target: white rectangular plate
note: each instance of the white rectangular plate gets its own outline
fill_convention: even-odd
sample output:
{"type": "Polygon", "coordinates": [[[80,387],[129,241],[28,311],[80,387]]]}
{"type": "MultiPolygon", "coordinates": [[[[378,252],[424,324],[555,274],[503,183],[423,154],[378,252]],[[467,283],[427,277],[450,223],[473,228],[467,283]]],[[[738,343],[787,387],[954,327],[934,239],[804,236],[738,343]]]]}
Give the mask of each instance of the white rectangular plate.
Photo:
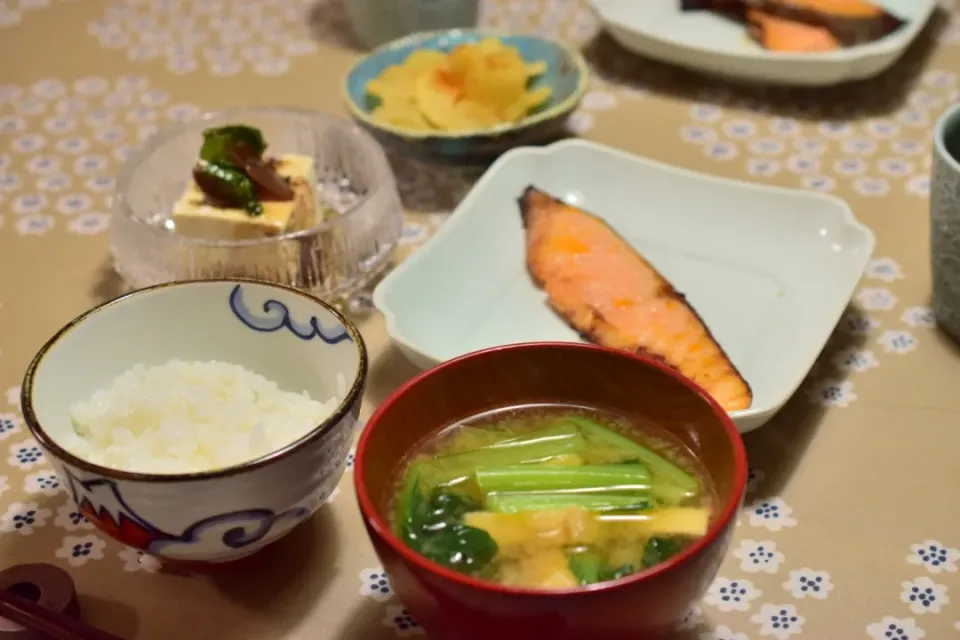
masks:
{"type": "Polygon", "coordinates": [[[753,407],[731,414],[743,433],[757,427],[771,417],[799,386],[843,312],[874,248],[874,234],[855,219],[846,202],[823,194],[757,185],[699,174],[577,139],[541,148],[521,148],[504,155],[482,177],[445,224],[426,245],[387,276],[374,291],[374,303],[385,316],[389,334],[411,361],[424,368],[471,351],[504,344],[533,341],[582,341],[575,332],[546,306],[544,293],[536,288],[526,270],[524,236],[517,199],[529,184],[602,217],[655,265],[678,290],[684,293],[754,390],[753,407]]]}
{"type": "Polygon", "coordinates": [[[780,53],[767,51],[750,40],[744,27],[708,11],[682,12],[679,0],[587,0],[611,36],[623,47],[635,53],[695,70],[755,82],[812,86],[824,86],[872,77],[891,67],[916,37],[936,9],[937,0],[874,0],[906,23],[899,30],[878,41],[836,51],[820,53],[780,53]]]}

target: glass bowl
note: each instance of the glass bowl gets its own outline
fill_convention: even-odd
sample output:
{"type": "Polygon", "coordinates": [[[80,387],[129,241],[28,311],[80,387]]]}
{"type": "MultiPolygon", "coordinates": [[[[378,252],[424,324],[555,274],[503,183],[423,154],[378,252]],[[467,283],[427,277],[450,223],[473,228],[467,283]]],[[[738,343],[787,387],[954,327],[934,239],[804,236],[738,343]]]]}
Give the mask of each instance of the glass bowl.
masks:
{"type": "Polygon", "coordinates": [[[137,288],[174,280],[237,277],[254,278],[299,288],[331,302],[342,303],[378,276],[389,264],[402,230],[403,211],[394,176],[383,150],[371,136],[352,123],[317,112],[291,108],[244,108],[221,111],[164,130],[148,140],[126,163],[119,174],[113,208],[111,247],[116,270],[128,285],[137,288]],[[229,124],[245,124],[262,129],[271,156],[290,152],[315,158],[320,204],[331,212],[324,222],[312,228],[263,238],[243,240],[212,240],[176,234],[169,219],[173,206],[185,190],[200,149],[204,129],[229,124]]]}

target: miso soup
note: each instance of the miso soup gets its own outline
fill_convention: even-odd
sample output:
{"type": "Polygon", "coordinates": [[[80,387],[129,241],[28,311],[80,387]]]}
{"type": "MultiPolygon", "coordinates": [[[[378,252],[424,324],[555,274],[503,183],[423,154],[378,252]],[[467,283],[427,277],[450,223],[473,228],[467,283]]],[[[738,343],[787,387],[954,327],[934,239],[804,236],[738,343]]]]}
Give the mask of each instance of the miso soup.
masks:
{"type": "Polygon", "coordinates": [[[706,534],[715,498],[705,473],[685,446],[656,425],[632,422],[615,414],[588,408],[558,405],[534,405],[491,412],[441,430],[421,444],[401,468],[393,519],[394,530],[410,548],[437,563],[466,574],[510,586],[547,589],[576,587],[617,579],[659,564],[706,534]]]}

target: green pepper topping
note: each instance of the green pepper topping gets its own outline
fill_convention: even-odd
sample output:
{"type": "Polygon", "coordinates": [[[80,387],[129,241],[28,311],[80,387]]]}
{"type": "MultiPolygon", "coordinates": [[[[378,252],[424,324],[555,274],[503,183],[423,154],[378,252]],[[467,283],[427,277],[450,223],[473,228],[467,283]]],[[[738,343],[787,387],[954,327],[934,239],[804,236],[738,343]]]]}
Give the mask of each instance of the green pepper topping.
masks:
{"type": "MultiPolygon", "coordinates": [[[[267,146],[262,134],[258,129],[243,125],[229,125],[223,127],[207,129],[203,132],[204,140],[200,153],[200,168],[196,173],[210,173],[203,168],[204,164],[243,175],[252,186],[253,197],[257,200],[291,201],[296,197],[292,187],[278,172],[274,162],[265,160],[263,154],[267,146]]],[[[252,205],[246,195],[246,183],[229,175],[229,182],[240,186],[232,186],[228,189],[221,184],[224,180],[224,176],[216,177],[218,187],[208,176],[206,181],[197,183],[211,202],[225,202],[229,204],[249,203],[243,206],[250,212],[262,211],[262,207],[252,205]]]]}
{"type": "Polygon", "coordinates": [[[222,163],[201,162],[196,165],[193,171],[193,176],[196,183],[206,196],[216,205],[241,207],[252,216],[260,216],[263,212],[263,207],[256,194],[256,189],[253,182],[240,170],[233,166],[222,163]]]}
{"type": "Polygon", "coordinates": [[[267,145],[261,132],[257,128],[241,125],[229,125],[223,127],[208,129],[203,132],[204,142],[200,152],[200,160],[210,163],[234,164],[233,155],[240,148],[244,148],[241,155],[252,155],[258,158],[262,157],[267,145]]]}

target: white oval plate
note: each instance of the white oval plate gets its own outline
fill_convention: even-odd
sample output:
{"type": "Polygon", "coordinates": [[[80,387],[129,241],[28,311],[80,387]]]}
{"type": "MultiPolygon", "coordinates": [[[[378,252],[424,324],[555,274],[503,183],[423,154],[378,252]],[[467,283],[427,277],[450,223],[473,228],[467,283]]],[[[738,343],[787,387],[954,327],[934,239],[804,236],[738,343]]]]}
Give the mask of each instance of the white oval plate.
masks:
{"type": "Polygon", "coordinates": [[[874,249],[874,235],[856,220],[846,202],[827,195],[742,182],[695,173],[585,141],[572,140],[540,148],[519,148],[504,155],[485,173],[436,235],[421,249],[391,272],[374,291],[374,304],[384,314],[389,335],[411,362],[424,368],[478,349],[519,342],[583,340],[548,305],[526,271],[524,232],[516,199],[529,184],[602,217],[635,247],[690,301],[754,391],[753,406],[730,414],[743,432],[757,428],[777,412],[800,385],[840,318],[874,249]]]}
{"type": "Polygon", "coordinates": [[[920,32],[935,10],[938,0],[873,0],[907,23],[893,34],[874,42],[826,53],[780,53],[767,51],[749,39],[746,28],[709,11],[682,12],[679,0],[587,0],[613,39],[629,51],[693,70],[759,83],[812,86],[825,86],[872,77],[891,67],[920,32]]]}

